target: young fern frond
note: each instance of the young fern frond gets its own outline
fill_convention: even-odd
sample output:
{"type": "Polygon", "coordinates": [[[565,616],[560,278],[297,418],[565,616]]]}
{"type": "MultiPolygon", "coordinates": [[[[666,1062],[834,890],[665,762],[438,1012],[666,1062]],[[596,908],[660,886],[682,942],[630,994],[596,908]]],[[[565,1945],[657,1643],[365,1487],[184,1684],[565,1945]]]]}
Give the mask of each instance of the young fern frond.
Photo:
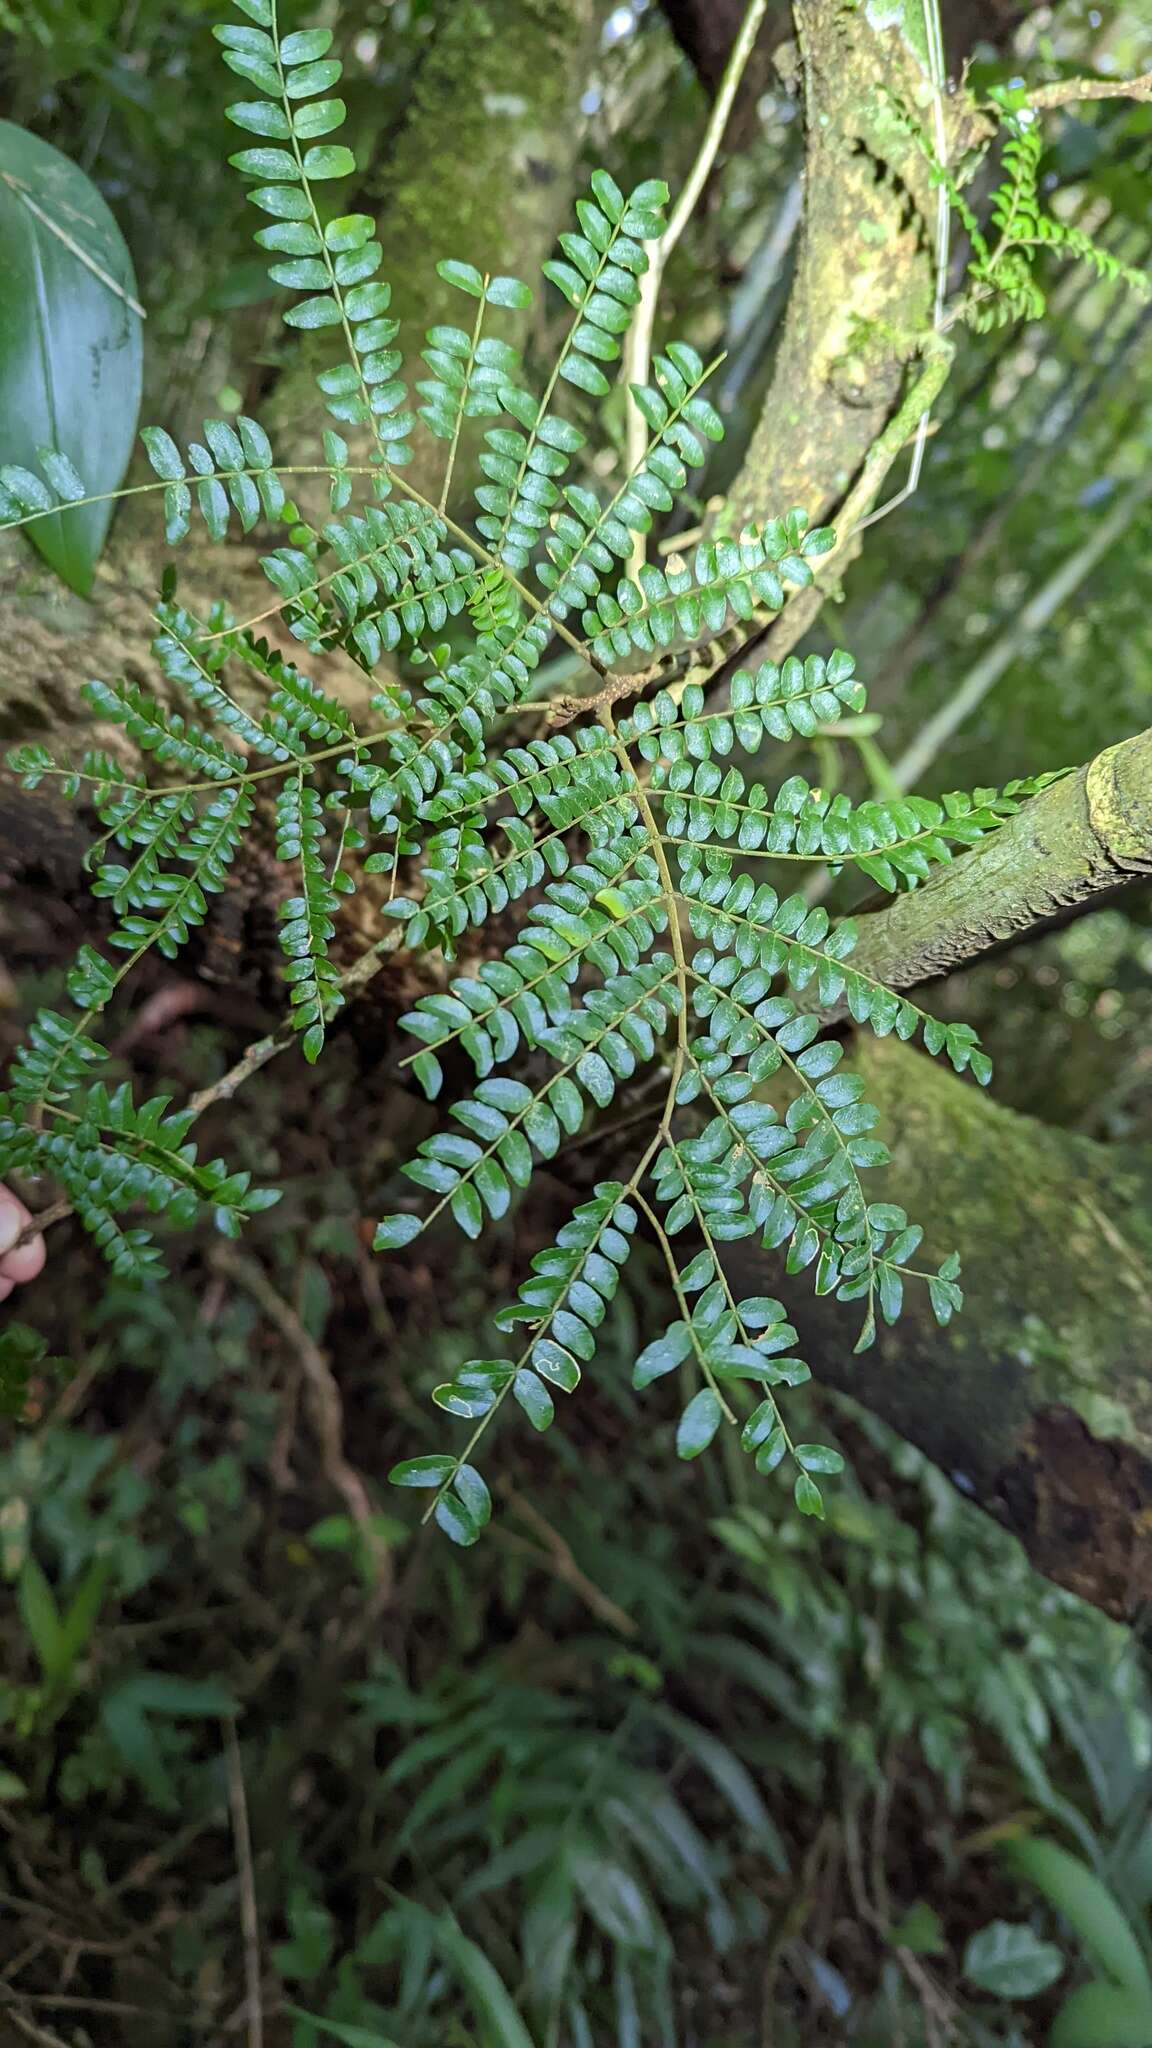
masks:
{"type": "MultiPolygon", "coordinates": [[[[470,1239],[507,1213],[537,1171],[626,1097],[627,1124],[649,1117],[630,1167],[596,1185],[496,1319],[508,1355],[470,1357],[433,1399],[472,1428],[464,1448],[404,1462],[396,1482],[430,1490],[435,1518],[457,1542],[474,1541],[491,1508],[473,1453],[508,1398],[541,1430],[585,1371],[643,1223],[657,1237],[678,1313],[635,1360],[641,1389],[683,1367],[696,1379],[677,1424],[678,1455],[692,1459],[727,1425],[762,1472],[791,1459],[798,1506],[819,1513],[818,1475],[838,1469],[834,1452],[790,1438],[786,1392],[809,1376],[782,1305],[770,1296],[734,1297],[722,1248],[746,1238],[863,1313],[862,1345],[899,1312],[905,1285],[924,1286],[941,1322],[960,1306],[957,1262],[915,1267],[920,1230],[866,1187],[887,1159],[873,1109],[818,1014],[834,1005],[877,1033],[913,1037],[983,1082],[990,1069],[975,1039],[852,968],[853,925],[774,887],[763,864],[854,870],[884,889],[911,888],[1009,817],[1031,785],[925,800],[851,802],[765,768],[765,748],[808,741],[864,709],[865,692],[844,652],[736,672],[721,705],[694,682],[672,690],[663,650],[699,647],[738,621],[778,611],[834,540],[800,509],[631,578],[633,540],[669,511],[723,425],[703,391],[710,369],[686,342],[668,342],[635,398],[651,435],[642,457],[603,495],[567,475],[588,434],[552,406],[562,384],[595,401],[607,395],[668,193],[651,181],[626,196],[600,171],[545,276],[574,309],[538,399],[525,390],[518,354],[488,327],[491,314],[530,303],[528,286],[451,260],[439,271],[471,304],[470,324],[430,328],[412,412],[370,216],[326,217],[316,191],[355,167],[334,136],[345,114],[328,30],[280,34],[275,0],[236,0],[243,19],[217,30],[227,65],[259,94],[228,112],[256,141],[232,160],[253,185],[274,284],[295,293],[289,325],[339,334],[345,358],[318,371],[329,414],[372,437],[369,464],[329,429],[324,449],[331,515],[315,528],[299,519],[259,423],[210,421],[185,455],[161,428],[144,435],[173,542],[198,510],[213,535],[290,523],[261,559],[275,601],[242,623],[220,605],[201,620],[166,592],[153,651],[171,702],[124,680],[86,686],[93,712],[116,723],[145,757],[138,772],[94,752],[73,768],[36,743],[10,757],[29,789],[48,777],[98,816],[94,892],[116,918],[108,949],[83,948],[66,981],[76,1015],[38,1014],[0,1105],[0,1168],[58,1180],[117,1271],[148,1277],[158,1256],[149,1236],[119,1221],[135,1203],[182,1226],[205,1212],[228,1231],[272,1198],[191,1146],[191,1114],[107,1088],[97,1023],[145,953],[175,954],[204,917],[256,815],[261,783],[275,803],[278,856],[293,872],[280,929],[292,1020],[312,1061],[347,994],[334,958],[340,903],[363,876],[385,875],[405,943],[451,957],[467,933],[500,914],[502,950],[416,1000],[402,1022],[414,1045],[403,1064],[431,1100],[466,1060],[476,1080],[404,1169],[416,1197],[378,1226],[378,1249],[407,1246],[445,1212],[470,1239]],[[578,655],[597,698],[571,731],[516,728],[545,655],[556,640],[578,655]],[[254,630],[273,614],[310,657],[342,649],[375,679],[369,724],[254,630]],[[449,510],[467,421],[487,417],[474,532],[449,510]],[[447,452],[436,504],[403,477],[412,437],[425,432],[447,452]],[[610,709],[615,687],[635,700],[618,723],[610,709]]],[[[41,517],[82,484],[47,451],[43,476],[0,474],[0,516],[41,517]]],[[[1002,234],[1029,221],[1026,151],[1002,234]]]]}
{"type": "Polygon", "coordinates": [[[498,415],[505,410],[504,390],[523,376],[519,353],[502,339],[483,335],[484,319],[489,305],[526,309],[532,302],[532,291],[518,278],[484,276],[470,264],[446,259],[437,264],[439,277],[478,301],[470,334],[445,323],[428,329],[423,359],[433,375],[415,386],[423,402],[416,410],[432,434],[449,443],[439,499],[440,511],[446,509],[452,486],[461,433],[465,419],[498,415]]]}
{"type": "Polygon", "coordinates": [[[902,1039],[912,1039],[921,1029],[929,1053],[945,1052],[958,1073],[970,1066],[977,1079],[987,1082],[992,1068],[966,1026],[934,1027],[936,1021],[908,1000],[846,965],[856,944],[856,928],[849,918],[832,925],[822,906],[809,907],[800,894],[781,901],[768,883],[755,884],[746,872],[734,875],[729,861],[723,860],[710,872],[705,872],[696,849],[682,851],[679,892],[688,909],[692,933],[719,954],[732,957],[729,972],[753,966],[801,991],[814,982],[822,1009],[844,1001],[855,1022],[868,1024],[881,1037],[893,1032],[902,1039]]]}
{"type": "Polygon", "coordinates": [[[984,230],[951,172],[939,162],[918,126],[913,132],[931,160],[933,177],[944,188],[972,244],[968,272],[970,286],[959,309],[976,332],[986,331],[1015,321],[1040,319],[1046,311],[1047,297],[1036,267],[1037,254],[1045,248],[1070,261],[1087,260],[1102,278],[1123,283],[1144,297],[1152,288],[1148,275],[1119,260],[1084,231],[1047,212],[1039,189],[1044,134],[1035,113],[1025,108],[1006,115],[1007,138],[1000,155],[1004,175],[990,201],[989,220],[998,233],[993,241],[984,230]]]}
{"type": "Polygon", "coordinates": [[[110,834],[127,852],[139,847],[130,865],[102,864],[93,888],[94,897],[109,899],[118,916],[130,909],[140,910],[152,902],[159,879],[161,860],[178,853],[186,827],[195,813],[195,799],[181,790],[126,809],[119,807],[110,825],[110,834]]]}
{"type": "Polygon", "coordinates": [[[160,764],[212,782],[228,783],[235,773],[236,758],[231,749],[208,730],[187,720],[180,713],[170,712],[138,686],[125,682],[108,684],[95,678],[83,686],[82,694],[96,716],[122,726],[130,739],[145,752],[153,755],[160,764]]]}
{"type": "Polygon", "coordinates": [[[67,455],[47,447],[38,450],[41,475],[15,465],[0,466],[0,531],[31,525],[67,506],[78,508],[157,493],[162,493],[167,544],[176,546],[189,534],[194,504],[213,539],[226,538],[232,509],[239,513],[241,530],[248,533],[261,517],[274,522],[293,520],[297,510],[283,487],[284,476],[327,477],[335,510],[349,499],[353,474],[365,474],[363,467],[350,468],[346,460],[274,466],[267,437],[257,421],[239,416],[234,426],[222,420],[205,421],[205,440],[220,451],[217,461],[203,444],[189,444],[187,464],[173,438],[163,428],[145,427],[139,435],[157,480],[126,486],[111,492],[89,493],[67,455]]]}

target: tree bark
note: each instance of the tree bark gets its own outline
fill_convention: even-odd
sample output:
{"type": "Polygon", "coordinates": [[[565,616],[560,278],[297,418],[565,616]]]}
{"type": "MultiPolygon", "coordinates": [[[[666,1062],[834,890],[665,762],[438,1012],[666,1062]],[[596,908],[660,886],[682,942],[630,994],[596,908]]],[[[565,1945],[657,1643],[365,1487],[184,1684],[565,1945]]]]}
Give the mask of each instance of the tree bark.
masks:
{"type": "MultiPolygon", "coordinates": [[[[743,15],[743,0],[662,0],[663,10],[677,39],[710,92],[714,94],[743,15]]],[[[1002,44],[1028,11],[1027,0],[950,0],[942,10],[942,27],[949,66],[958,73],[976,41],[1002,44]]],[[[790,31],[789,12],[783,0],[770,14],[765,29],[769,47],[786,38],[790,31]]]]}
{"type": "Polygon", "coordinates": [[[892,108],[913,107],[924,78],[919,60],[899,29],[875,30],[865,9],[847,10],[836,0],[797,0],[794,11],[803,71],[806,133],[805,205],[797,267],[767,399],[730,495],[728,513],[735,527],[802,504],[813,521],[826,519],[845,493],[897,405],[917,338],[929,325],[933,290],[930,181],[927,160],[892,108]]]}
{"type": "Polygon", "coordinates": [[[450,317],[460,325],[461,294],[438,277],[434,266],[443,256],[461,257],[493,273],[515,270],[539,290],[536,272],[572,206],[575,162],[581,137],[580,102],[604,0],[572,0],[560,9],[549,0],[440,0],[427,57],[418,71],[407,117],[385,160],[374,166],[366,183],[378,202],[378,228],[393,286],[393,304],[412,351],[421,344],[425,327],[450,317]]]}
{"type": "MultiPolygon", "coordinates": [[[[928,379],[930,407],[949,373],[947,345],[933,327],[937,285],[935,252],[937,199],[928,156],[915,131],[927,129],[948,161],[954,161],[989,135],[990,125],[962,86],[941,97],[934,113],[926,62],[902,24],[878,29],[868,8],[845,8],[839,0],[792,0],[805,97],[805,202],[795,274],[765,401],[723,512],[723,525],[736,531],[799,504],[813,521],[838,527],[838,547],[818,568],[814,584],[794,596],[771,626],[747,646],[747,658],[781,660],[813,625],[826,596],[861,549],[860,523],[879,501],[886,479],[926,409],[916,388],[928,379]]],[[[960,53],[949,45],[949,58],[958,69],[960,53]]]]}
{"type": "MultiPolygon", "coordinates": [[[[884,1195],[905,1205],[939,1256],[955,1245],[965,1263],[966,1311],[942,1331],[925,1300],[909,1299],[902,1317],[861,1360],[852,1355],[855,1327],[847,1309],[813,1296],[803,1277],[781,1280],[777,1262],[747,1242],[728,1247],[725,1264],[742,1292],[783,1291],[817,1376],[854,1394],[922,1448],[961,1488],[1017,1534],[1038,1569],[1114,1615],[1129,1619],[1152,1593],[1152,1385],[1145,1366],[1152,1340],[1152,1152],[1110,1149],[1018,1116],[906,1046],[863,1036],[855,1053],[894,1155],[884,1195]]],[[[796,0],[807,108],[806,210],[796,279],[767,401],[730,500],[736,526],[795,503],[832,522],[908,391],[908,342],[927,324],[932,288],[926,166],[884,119],[891,95],[910,108],[919,70],[901,38],[872,29],[866,10],[842,11],[830,0],[796,0]]],[[[863,920],[854,965],[895,987],[911,987],[1152,866],[1152,734],[1115,747],[1029,804],[1014,822],[910,896],[863,920]]],[[[766,651],[780,657],[812,622],[823,595],[818,587],[787,608],[766,651]]],[[[837,574],[855,550],[851,542],[836,557],[837,574]]],[[[971,118],[957,95],[951,120],[971,118]]]]}

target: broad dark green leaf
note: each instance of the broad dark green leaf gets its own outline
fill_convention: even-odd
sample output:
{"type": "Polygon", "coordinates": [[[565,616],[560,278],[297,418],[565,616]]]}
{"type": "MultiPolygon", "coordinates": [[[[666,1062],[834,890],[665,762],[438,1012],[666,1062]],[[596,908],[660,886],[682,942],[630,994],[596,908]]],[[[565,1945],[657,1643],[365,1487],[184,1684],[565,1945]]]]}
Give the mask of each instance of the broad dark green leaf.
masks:
{"type": "Polygon", "coordinates": [[[408,1487],[423,1488],[438,1487],[450,1478],[455,1468],[455,1460],[446,1454],[419,1457],[399,1463],[391,1468],[388,1476],[391,1484],[408,1487]]]}
{"type": "MultiPolygon", "coordinates": [[[[112,214],[90,180],[49,143],[0,120],[0,465],[16,464],[36,472],[39,447],[63,453],[92,496],[114,491],[120,484],[132,450],[141,392],[142,324],[131,258],[112,214]]],[[[89,593],[95,565],[106,538],[114,507],[108,502],[81,506],[32,522],[28,537],[73,590],[89,593]]]]}

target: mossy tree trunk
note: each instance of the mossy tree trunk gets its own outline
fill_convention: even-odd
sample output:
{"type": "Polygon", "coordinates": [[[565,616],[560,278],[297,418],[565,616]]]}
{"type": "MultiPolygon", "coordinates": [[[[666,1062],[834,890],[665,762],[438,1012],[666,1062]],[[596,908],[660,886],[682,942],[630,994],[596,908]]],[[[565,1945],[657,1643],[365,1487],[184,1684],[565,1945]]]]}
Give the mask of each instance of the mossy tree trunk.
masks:
{"type": "Polygon", "coordinates": [[[1038,1570],[1119,1618],[1130,1619],[1152,1592],[1152,1152],[1103,1146],[1019,1115],[906,1045],[864,1038],[852,1057],[879,1109],[893,1158],[881,1191],[925,1228],[927,1256],[960,1251],[966,1307],[945,1330],[935,1325],[924,1289],[909,1286],[902,1315],[868,1353],[853,1355],[859,1310],[813,1297],[807,1276],[783,1281],[778,1260],[741,1244],[730,1247],[725,1264],[743,1292],[784,1291],[816,1378],[851,1394],[919,1447],[963,1490],[1018,1536],[1038,1570]]]}
{"type": "Polygon", "coordinates": [[[805,104],[805,196],[797,267],[767,398],[730,496],[735,526],[802,504],[815,522],[833,513],[898,404],[910,359],[930,319],[933,291],[930,184],[927,160],[895,110],[916,108],[924,86],[921,62],[900,29],[877,30],[865,8],[850,9],[840,0],[797,0],[794,9],[805,104]]]}
{"type": "MultiPolygon", "coordinates": [[[[875,505],[923,411],[921,393],[927,380],[934,400],[949,372],[950,346],[935,333],[937,192],[931,181],[930,150],[953,162],[987,136],[988,123],[963,87],[934,96],[925,55],[913,37],[920,10],[907,10],[906,21],[877,26],[873,10],[841,0],[792,0],[805,122],[804,201],[797,263],[766,396],[724,510],[724,524],[737,531],[799,504],[813,520],[838,526],[838,543],[809,588],[795,594],[777,620],[745,650],[747,659],[782,659],[809,628],[861,545],[860,519],[875,505]]],[[[949,60],[958,73],[965,53],[952,45],[949,60]]],[[[974,16],[964,9],[964,35],[975,30],[974,16]]]]}

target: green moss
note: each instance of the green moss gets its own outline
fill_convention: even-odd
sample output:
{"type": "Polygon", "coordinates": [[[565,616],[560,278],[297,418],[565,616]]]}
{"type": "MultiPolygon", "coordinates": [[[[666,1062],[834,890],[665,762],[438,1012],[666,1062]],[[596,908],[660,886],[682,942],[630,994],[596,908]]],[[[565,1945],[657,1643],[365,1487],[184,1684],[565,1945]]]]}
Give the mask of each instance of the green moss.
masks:
{"type": "Polygon", "coordinates": [[[436,258],[453,253],[491,270],[534,270],[554,231],[559,207],[565,203],[576,128],[574,114],[592,14],[589,2],[557,8],[548,0],[451,0],[417,77],[408,115],[388,159],[386,177],[373,195],[382,205],[380,225],[388,269],[398,281],[394,300],[401,318],[426,323],[458,309],[459,300],[434,277],[436,258]]]}
{"type": "MultiPolygon", "coordinates": [[[[1005,1438],[1045,1405],[1073,1407],[1089,1426],[1152,1450],[1152,1391],[1141,1363],[1152,1341],[1152,1201],[1152,1169],[1143,1155],[1113,1151],[1005,1110],[991,1096],[892,1041],[862,1045],[859,1056],[892,1146],[891,1192],[925,1228],[928,1248],[939,1256],[954,1245],[962,1255],[967,1306],[963,1315],[930,1342],[957,1368],[954,1377],[933,1371],[929,1401],[966,1418],[965,1430],[1002,1458],[1005,1438]]],[[[912,1305],[925,1339],[932,1327],[926,1312],[912,1305]]],[[[887,1341],[894,1354],[902,1341],[895,1332],[887,1341]]]]}
{"type": "Polygon", "coordinates": [[[1067,1404],[1079,1415],[1093,1435],[1102,1438],[1123,1440],[1141,1447],[1141,1436],[1130,1410],[1125,1404],[1095,1390],[1089,1390],[1082,1393],[1074,1393],[1067,1397],[1067,1404]]]}

